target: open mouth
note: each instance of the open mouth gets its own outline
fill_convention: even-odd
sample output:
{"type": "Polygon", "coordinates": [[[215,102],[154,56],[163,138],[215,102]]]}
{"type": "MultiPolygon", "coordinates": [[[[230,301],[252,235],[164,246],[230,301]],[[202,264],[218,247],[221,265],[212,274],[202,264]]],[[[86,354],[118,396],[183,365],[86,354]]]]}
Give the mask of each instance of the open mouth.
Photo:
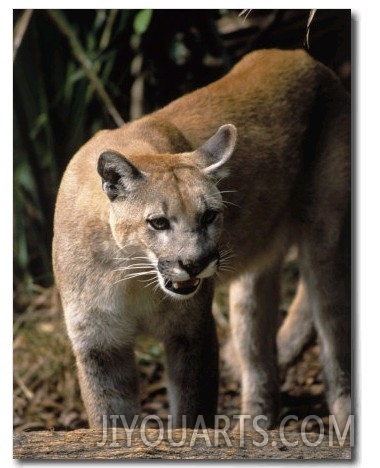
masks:
{"type": "Polygon", "coordinates": [[[185,281],[173,281],[169,280],[165,282],[165,288],[172,292],[173,293],[183,295],[188,295],[194,293],[197,289],[200,284],[201,280],[201,279],[197,278],[193,278],[185,281]]]}

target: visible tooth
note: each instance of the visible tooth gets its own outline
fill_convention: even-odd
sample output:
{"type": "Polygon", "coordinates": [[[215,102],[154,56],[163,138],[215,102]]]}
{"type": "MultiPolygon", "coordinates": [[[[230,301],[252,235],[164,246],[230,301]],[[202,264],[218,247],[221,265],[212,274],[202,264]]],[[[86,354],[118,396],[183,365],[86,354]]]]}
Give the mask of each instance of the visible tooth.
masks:
{"type": "Polygon", "coordinates": [[[177,290],[187,286],[189,287],[193,287],[198,286],[199,282],[200,284],[200,279],[198,278],[196,278],[191,280],[179,282],[173,282],[172,284],[172,288],[177,290]]]}

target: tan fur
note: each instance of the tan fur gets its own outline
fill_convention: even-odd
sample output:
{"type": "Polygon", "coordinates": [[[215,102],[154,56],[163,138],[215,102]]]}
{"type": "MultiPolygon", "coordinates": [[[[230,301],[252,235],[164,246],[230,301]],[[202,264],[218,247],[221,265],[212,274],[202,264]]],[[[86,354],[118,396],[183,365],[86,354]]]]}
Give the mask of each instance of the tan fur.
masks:
{"type": "MultiPolygon", "coordinates": [[[[222,79],[175,101],[157,112],[115,130],[99,132],[73,157],[64,175],[57,199],[53,250],[55,278],[62,297],[68,331],[77,357],[82,394],[92,426],[100,425],[102,414],[124,414],[129,422],[139,412],[137,372],[133,356],[134,341],[140,332],[149,332],[165,343],[171,410],[177,425],[186,414],[188,426],[194,425],[198,414],[203,414],[208,425],[212,425],[217,403],[218,353],[211,306],[214,283],[230,282],[230,311],[231,329],[242,375],[242,414],[265,415],[264,427],[275,425],[278,407],[278,383],[276,335],[281,263],[290,244],[297,242],[309,309],[298,296],[299,306],[310,312],[321,342],[328,392],[327,396],[331,411],[335,409],[339,424],[344,425],[350,411],[350,290],[349,257],[350,169],[350,100],[331,71],[301,51],[266,50],[249,54],[222,79]],[[182,295],[165,290],[165,284],[188,287],[190,292],[182,295]],[[157,229],[157,223],[167,222],[165,229],[157,229]],[[141,273],[133,278],[125,279],[128,273],[141,273]]],[[[295,334],[283,332],[280,346],[288,353],[295,334]]]]}

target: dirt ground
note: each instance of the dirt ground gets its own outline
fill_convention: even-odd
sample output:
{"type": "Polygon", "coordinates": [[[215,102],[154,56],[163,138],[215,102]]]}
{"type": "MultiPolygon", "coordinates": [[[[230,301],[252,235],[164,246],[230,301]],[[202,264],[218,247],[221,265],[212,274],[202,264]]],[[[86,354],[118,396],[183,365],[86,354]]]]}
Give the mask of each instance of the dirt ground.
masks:
{"type": "MultiPolygon", "coordinates": [[[[36,286],[29,294],[16,290],[15,301],[14,343],[14,429],[21,431],[50,429],[59,430],[71,430],[87,427],[87,421],[81,398],[77,380],[75,363],[66,332],[58,295],[53,287],[44,289],[36,286]]],[[[289,421],[286,430],[299,431],[303,418],[309,415],[318,415],[327,427],[328,411],[324,397],[324,386],[322,380],[318,344],[314,341],[307,348],[297,363],[290,368],[281,387],[282,410],[281,419],[289,414],[298,417],[298,422],[294,418],[289,421]]],[[[141,337],[136,353],[136,357],[140,367],[142,416],[154,414],[160,417],[164,422],[167,418],[168,403],[165,379],[163,349],[161,345],[148,337],[141,337]]],[[[228,372],[225,364],[221,358],[221,370],[218,413],[231,416],[239,414],[240,402],[240,386],[228,372]]],[[[221,291],[216,295],[215,314],[221,346],[225,343],[228,335],[228,319],[226,306],[227,292],[221,291]]],[[[293,295],[298,276],[295,262],[291,260],[284,267],[283,298],[281,310],[285,314],[293,295]]],[[[307,431],[320,430],[316,419],[311,419],[306,426],[307,431]]]]}

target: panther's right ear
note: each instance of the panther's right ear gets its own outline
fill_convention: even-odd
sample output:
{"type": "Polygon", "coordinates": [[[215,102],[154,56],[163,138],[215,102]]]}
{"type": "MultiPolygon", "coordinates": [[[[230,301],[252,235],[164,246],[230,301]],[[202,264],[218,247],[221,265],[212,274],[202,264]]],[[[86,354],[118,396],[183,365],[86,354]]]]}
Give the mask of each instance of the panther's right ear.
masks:
{"type": "Polygon", "coordinates": [[[102,179],[102,188],[112,202],[119,197],[124,197],[128,192],[132,191],[138,182],[145,178],[144,174],[122,155],[114,151],[106,151],[99,156],[97,167],[98,172],[102,179]]]}

